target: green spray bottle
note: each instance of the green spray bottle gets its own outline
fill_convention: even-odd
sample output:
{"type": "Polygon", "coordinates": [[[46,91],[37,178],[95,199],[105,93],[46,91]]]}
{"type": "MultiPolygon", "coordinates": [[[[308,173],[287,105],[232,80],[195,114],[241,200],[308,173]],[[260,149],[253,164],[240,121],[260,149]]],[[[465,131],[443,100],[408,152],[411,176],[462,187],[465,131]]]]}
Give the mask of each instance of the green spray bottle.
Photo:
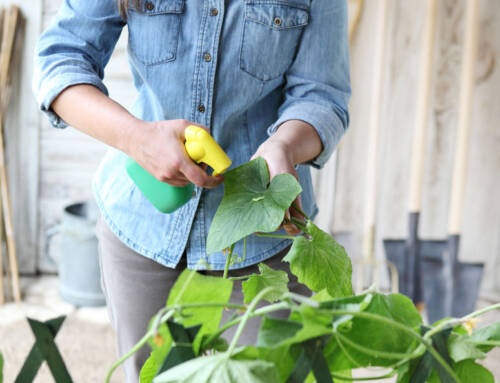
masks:
{"type": "MultiPolygon", "coordinates": [[[[143,194],[160,212],[167,213],[172,213],[190,200],[194,192],[194,184],[189,184],[183,187],[175,187],[160,181],[144,169],[135,161],[129,157],[126,162],[126,171],[135,184],[143,194]]],[[[185,145],[186,151],[190,158],[197,163],[205,163],[214,169],[213,175],[221,174],[227,170],[231,165],[231,160],[206,130],[199,127],[190,125],[185,130],[185,145]]]]}

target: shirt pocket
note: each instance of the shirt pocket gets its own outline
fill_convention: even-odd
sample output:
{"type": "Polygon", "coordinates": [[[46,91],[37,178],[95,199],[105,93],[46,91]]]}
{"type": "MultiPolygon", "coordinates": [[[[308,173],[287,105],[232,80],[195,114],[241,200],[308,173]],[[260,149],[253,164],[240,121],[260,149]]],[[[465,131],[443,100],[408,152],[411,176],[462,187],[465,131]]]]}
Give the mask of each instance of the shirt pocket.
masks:
{"type": "Polygon", "coordinates": [[[309,18],[308,9],[278,1],[252,0],[245,4],[245,16],[240,55],[240,68],[260,80],[265,81],[273,79],[283,75],[292,64],[304,27],[308,24],[309,18]]]}
{"type": "Polygon", "coordinates": [[[185,0],[150,0],[142,2],[140,11],[130,10],[128,17],[129,39],[129,47],[134,57],[145,65],[151,65],[163,63],[175,60],[176,57],[181,25],[181,17],[184,11],[185,0]]]}

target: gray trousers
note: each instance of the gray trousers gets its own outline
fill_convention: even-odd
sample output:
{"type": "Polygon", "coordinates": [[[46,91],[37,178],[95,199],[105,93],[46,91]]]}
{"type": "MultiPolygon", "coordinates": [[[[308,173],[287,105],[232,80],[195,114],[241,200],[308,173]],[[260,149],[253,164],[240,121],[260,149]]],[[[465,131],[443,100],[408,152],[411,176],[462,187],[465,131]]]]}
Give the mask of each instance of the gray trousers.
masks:
{"type": "MultiPolygon", "coordinates": [[[[106,299],[109,317],[116,336],[118,353],[120,357],[133,347],[145,334],[150,320],[160,308],[164,307],[171,288],[179,275],[186,267],[185,255],[175,269],[168,268],[137,253],[121,242],[112,232],[103,220],[99,218],[96,231],[99,244],[99,255],[101,271],[101,282],[106,299]]],[[[150,346],[145,346],[124,363],[125,374],[128,383],[137,383],[141,367],[150,354],[150,346]]],[[[297,282],[296,277],[290,273],[288,263],[280,262],[287,251],[283,251],[263,262],[274,269],[285,270],[289,275],[289,287],[291,291],[308,296],[311,294],[307,287],[297,282]]],[[[244,344],[254,344],[261,318],[252,318],[247,325],[239,343],[244,344]]],[[[230,301],[234,303],[243,303],[243,296],[241,286],[241,281],[236,280],[234,286],[230,301]]],[[[244,268],[230,271],[229,276],[236,277],[258,272],[257,264],[244,268]]],[[[234,326],[224,334],[225,339],[230,340],[236,328],[234,326]]],[[[203,271],[208,275],[222,276],[222,271],[203,271]]],[[[274,316],[281,317],[287,317],[289,312],[276,312],[274,316]]],[[[224,312],[222,322],[229,318],[231,312],[224,312]]]]}

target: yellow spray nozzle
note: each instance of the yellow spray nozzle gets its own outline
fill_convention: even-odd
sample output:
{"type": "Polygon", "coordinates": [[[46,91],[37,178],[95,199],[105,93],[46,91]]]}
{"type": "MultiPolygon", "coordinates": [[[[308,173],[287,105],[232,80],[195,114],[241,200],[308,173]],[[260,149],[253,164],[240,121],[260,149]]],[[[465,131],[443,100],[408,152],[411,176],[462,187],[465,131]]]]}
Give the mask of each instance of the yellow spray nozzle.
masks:
{"type": "Polygon", "coordinates": [[[202,162],[208,165],[214,169],[213,175],[221,174],[227,170],[231,165],[231,160],[207,131],[199,127],[190,125],[185,130],[185,140],[186,138],[185,147],[187,152],[191,159],[198,163],[202,162]]]}

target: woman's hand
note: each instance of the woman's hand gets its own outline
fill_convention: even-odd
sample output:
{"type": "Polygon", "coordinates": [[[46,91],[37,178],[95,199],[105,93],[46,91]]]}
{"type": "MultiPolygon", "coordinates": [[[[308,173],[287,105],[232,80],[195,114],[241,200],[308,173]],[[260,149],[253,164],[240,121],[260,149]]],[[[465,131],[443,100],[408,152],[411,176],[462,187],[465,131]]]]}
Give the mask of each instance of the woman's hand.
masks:
{"type": "MultiPolygon", "coordinates": [[[[292,151],[288,148],[286,144],[278,140],[273,140],[272,136],[261,145],[251,159],[261,157],[266,161],[268,168],[271,181],[276,175],[286,173],[291,174],[298,179],[298,176],[294,166],[293,155],[292,151]]],[[[285,214],[285,220],[279,228],[283,227],[289,235],[296,235],[300,233],[300,230],[294,225],[288,222],[292,216],[298,219],[304,219],[294,208],[287,210],[285,214]]],[[[296,204],[302,209],[300,196],[300,194],[294,202],[296,204]]]]}
{"type": "MultiPolygon", "coordinates": [[[[319,155],[322,149],[322,145],[320,137],[312,125],[300,120],[288,120],[282,124],[274,134],[262,143],[251,159],[262,157],[267,163],[271,180],[275,175],[286,173],[291,174],[298,179],[297,173],[295,169],[295,165],[309,161],[319,155]]],[[[304,218],[299,212],[292,207],[285,212],[285,220],[282,225],[286,232],[291,235],[296,235],[301,232],[295,225],[289,222],[291,217],[303,220],[304,218]]],[[[300,196],[293,202],[302,210],[300,196]]]]}
{"type": "Polygon", "coordinates": [[[191,160],[186,151],[184,145],[185,140],[184,131],[187,126],[194,125],[207,129],[203,127],[186,120],[166,120],[168,121],[148,122],[141,122],[140,126],[131,134],[128,147],[128,154],[142,166],[146,170],[156,178],[173,186],[185,186],[190,182],[201,187],[208,188],[213,188],[219,185],[224,179],[223,175],[213,176],[209,176],[206,172],[206,166],[200,166],[191,160]]]}

